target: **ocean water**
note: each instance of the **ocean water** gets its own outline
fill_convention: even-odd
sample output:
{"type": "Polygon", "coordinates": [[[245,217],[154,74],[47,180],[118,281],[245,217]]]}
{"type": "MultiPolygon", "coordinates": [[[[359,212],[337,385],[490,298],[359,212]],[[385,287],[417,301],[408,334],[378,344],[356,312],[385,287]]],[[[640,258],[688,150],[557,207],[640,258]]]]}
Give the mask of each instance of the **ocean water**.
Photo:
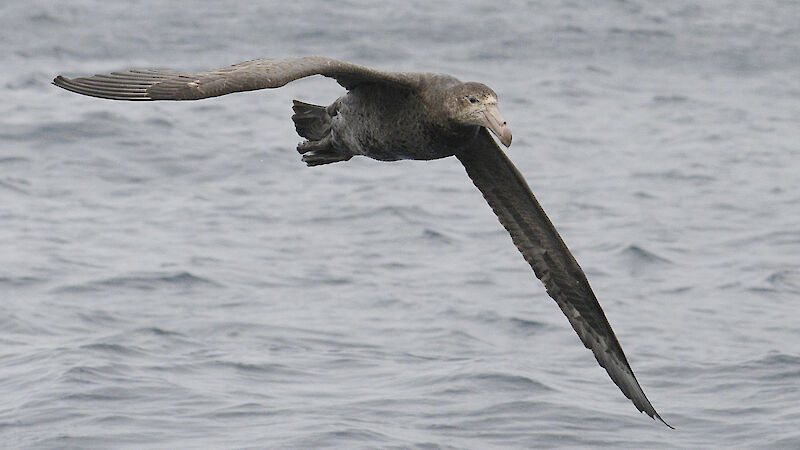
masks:
{"type": "Polygon", "coordinates": [[[362,1],[232,2],[132,2],[4,0],[0,10],[0,448],[504,448],[597,447],[650,448],[800,448],[800,3],[793,1],[617,1],[407,2],[391,5],[362,1]],[[193,102],[124,103],[82,97],[49,85],[55,75],[77,76],[135,67],[204,70],[255,58],[321,54],[389,70],[445,72],[492,86],[515,136],[509,152],[583,267],[650,400],[675,431],[635,411],[579,340],[455,160],[384,163],[361,159],[309,169],[296,154],[291,99],[327,105],[344,91],[332,81],[317,76],[276,89],[193,102]]]}

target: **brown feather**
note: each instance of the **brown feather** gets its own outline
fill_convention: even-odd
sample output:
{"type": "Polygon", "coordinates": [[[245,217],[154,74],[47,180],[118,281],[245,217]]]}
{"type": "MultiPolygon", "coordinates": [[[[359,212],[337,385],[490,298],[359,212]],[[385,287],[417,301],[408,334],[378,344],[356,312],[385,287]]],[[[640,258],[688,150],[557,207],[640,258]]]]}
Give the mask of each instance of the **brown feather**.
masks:
{"type": "Polygon", "coordinates": [[[280,87],[292,81],[314,75],[321,75],[336,79],[344,88],[351,89],[361,83],[384,83],[400,88],[414,88],[419,84],[420,74],[382,71],[325,57],[308,56],[303,57],[280,59],[257,59],[210,71],[194,73],[185,73],[151,70],[131,70],[71,79],[59,75],[53,80],[53,84],[68,90],[85,95],[109,99],[139,101],[162,100],[194,100],[219,96],[237,92],[280,87]]]}

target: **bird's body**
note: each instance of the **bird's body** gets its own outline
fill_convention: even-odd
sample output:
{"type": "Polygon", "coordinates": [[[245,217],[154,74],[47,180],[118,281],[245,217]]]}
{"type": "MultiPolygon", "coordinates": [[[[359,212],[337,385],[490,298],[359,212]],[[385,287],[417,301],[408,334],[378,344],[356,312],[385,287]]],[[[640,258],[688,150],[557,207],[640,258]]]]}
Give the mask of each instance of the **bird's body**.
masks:
{"type": "Polygon", "coordinates": [[[441,134],[437,124],[429,118],[433,116],[423,99],[414,91],[393,89],[377,84],[369,84],[356,87],[346,95],[341,97],[325,109],[331,118],[331,144],[337,150],[354,155],[361,155],[383,161],[391,161],[403,159],[430,160],[454,155],[457,147],[435,140],[441,134]],[[394,126],[382,126],[390,123],[394,126]]]}
{"type": "Polygon", "coordinates": [[[360,155],[383,161],[392,161],[404,159],[423,160],[438,159],[454,155],[463,147],[464,143],[474,138],[480,126],[457,124],[443,120],[446,115],[443,99],[452,88],[464,85],[457,78],[439,74],[420,74],[420,84],[425,83],[425,89],[405,89],[378,83],[364,83],[358,85],[324,109],[327,116],[316,119],[329,124],[329,133],[305,134],[302,124],[304,111],[308,113],[314,106],[295,101],[295,119],[298,133],[309,140],[298,148],[309,165],[316,165],[345,160],[356,155],[360,155]]]}
{"type": "Polygon", "coordinates": [[[319,74],[336,79],[348,92],[326,107],[295,101],[293,118],[298,134],[307,139],[296,148],[309,167],[349,160],[352,156],[361,155],[383,161],[404,159],[431,160],[455,155],[511,236],[512,240],[564,313],[582,341],[620,389],[638,409],[663,422],[643,392],[582,270],[535,198],[524,179],[486,130],[493,132],[505,146],[511,145],[511,133],[497,106],[497,96],[488,86],[473,82],[463,83],[450,75],[421,73],[386,72],[323,57],[302,57],[285,59],[260,59],[202,73],[179,73],[144,70],[135,70],[75,79],[56,77],[53,84],[81,94],[119,100],[194,100],[250,90],[279,87],[299,78],[319,74]]]}

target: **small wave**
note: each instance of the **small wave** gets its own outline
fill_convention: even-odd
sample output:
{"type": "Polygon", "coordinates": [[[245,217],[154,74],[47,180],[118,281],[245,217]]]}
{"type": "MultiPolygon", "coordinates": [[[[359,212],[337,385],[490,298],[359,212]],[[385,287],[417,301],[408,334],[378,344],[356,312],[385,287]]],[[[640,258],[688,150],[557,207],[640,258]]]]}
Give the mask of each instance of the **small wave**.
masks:
{"type": "Polygon", "coordinates": [[[218,287],[223,286],[212,280],[194,275],[188,272],[179,272],[170,274],[158,273],[145,273],[136,275],[116,277],[74,285],[60,287],[55,289],[55,293],[80,293],[106,291],[110,288],[149,291],[166,288],[191,289],[201,287],[218,287]]]}
{"type": "Polygon", "coordinates": [[[185,337],[182,333],[166,330],[156,327],[146,327],[144,328],[140,328],[134,331],[140,334],[146,334],[158,336],[166,336],[185,337]]]}
{"type": "Polygon", "coordinates": [[[516,414],[522,411],[528,411],[536,408],[540,406],[540,402],[535,402],[520,400],[502,402],[490,405],[474,413],[477,416],[482,416],[490,418],[495,418],[510,413],[516,414]]]}
{"type": "MultiPolygon", "coordinates": [[[[41,283],[45,280],[37,277],[26,276],[13,277],[4,277],[0,276],[0,286],[13,287],[25,287],[41,283]]],[[[1,181],[0,185],[2,185],[1,181]]]]}
{"type": "Polygon", "coordinates": [[[486,311],[478,314],[476,318],[481,322],[491,326],[507,330],[527,336],[541,332],[545,328],[549,326],[546,323],[517,317],[504,317],[492,311],[486,311]]]}
{"type": "Polygon", "coordinates": [[[0,339],[0,344],[7,345],[24,336],[52,336],[54,332],[51,327],[38,323],[30,318],[17,315],[14,311],[0,305],[0,329],[4,334],[0,339]]]}
{"type": "Polygon", "coordinates": [[[652,102],[657,105],[662,104],[667,104],[686,103],[690,101],[688,97],[680,95],[672,94],[674,95],[656,95],[652,97],[652,102]]]}
{"type": "Polygon", "coordinates": [[[636,178],[659,179],[687,182],[693,182],[698,185],[712,182],[716,180],[714,176],[692,173],[687,173],[677,170],[666,170],[668,171],[652,172],[636,172],[631,175],[636,178]]]}
{"type": "Polygon", "coordinates": [[[594,65],[588,65],[584,68],[589,72],[597,73],[603,75],[611,75],[613,72],[604,68],[594,65]]]}
{"type": "MultiPolygon", "coordinates": [[[[789,294],[790,296],[800,294],[800,268],[784,267],[780,268],[768,269],[766,275],[762,275],[748,282],[742,282],[730,283],[730,288],[739,289],[743,287],[749,292],[753,293],[770,295],[789,294]]],[[[761,271],[765,269],[759,268],[755,270],[761,271]]]]}
{"type": "Polygon", "coordinates": [[[539,392],[552,391],[552,388],[527,376],[495,371],[495,372],[461,373],[453,373],[445,375],[419,377],[414,380],[415,384],[423,383],[431,388],[432,392],[438,395],[444,395],[456,392],[466,393],[471,392],[505,392],[512,391],[539,392]]]}
{"type": "Polygon", "coordinates": [[[770,352],[769,354],[752,362],[752,363],[765,366],[774,367],[783,367],[800,369],[800,356],[787,354],[779,352],[770,352]]]}
{"type": "Polygon", "coordinates": [[[649,264],[672,264],[672,261],[636,245],[630,245],[618,253],[627,263],[632,265],[649,264]]]}
{"type": "Polygon", "coordinates": [[[88,138],[110,137],[118,134],[119,124],[126,122],[122,119],[116,120],[105,119],[100,123],[93,122],[90,117],[84,120],[76,121],[57,121],[41,123],[34,125],[20,125],[14,132],[3,133],[2,139],[18,141],[40,141],[45,140],[51,143],[60,143],[84,140],[88,138]]]}
{"type": "Polygon", "coordinates": [[[387,435],[372,430],[348,427],[344,429],[320,432],[297,441],[298,448],[318,448],[329,447],[332,442],[340,443],[355,442],[361,442],[366,443],[369,448],[383,442],[393,442],[387,435]]]}
{"type": "Polygon", "coordinates": [[[746,245],[752,245],[755,243],[764,243],[771,246],[778,247],[788,247],[800,244],[800,231],[792,230],[779,230],[752,234],[727,240],[724,244],[730,247],[738,247],[746,245]]]}
{"type": "Polygon", "coordinates": [[[222,419],[230,419],[245,418],[252,419],[253,417],[266,416],[272,416],[281,414],[286,412],[271,408],[266,405],[252,402],[241,404],[240,405],[228,406],[201,415],[217,420],[222,419]]]}
{"type": "Polygon", "coordinates": [[[128,345],[124,345],[109,343],[101,343],[95,343],[83,345],[79,348],[89,351],[109,354],[130,356],[133,355],[141,355],[146,354],[140,350],[128,345]]]}
{"type": "Polygon", "coordinates": [[[501,373],[483,373],[469,377],[482,382],[487,382],[491,384],[491,387],[504,392],[510,390],[522,390],[529,392],[534,390],[543,391],[549,391],[553,389],[544,384],[524,376],[501,373]]]}
{"type": "Polygon", "coordinates": [[[87,402],[93,402],[120,401],[133,399],[139,397],[133,390],[111,387],[109,387],[92,390],[91,392],[84,392],[72,393],[64,395],[62,399],[66,401],[87,402]]]}
{"type": "Polygon", "coordinates": [[[557,27],[553,30],[557,33],[566,33],[581,34],[585,34],[586,30],[582,27],[575,25],[566,25],[557,27]]]}
{"type": "Polygon", "coordinates": [[[355,213],[340,214],[314,217],[311,221],[325,223],[329,222],[348,221],[355,219],[371,219],[377,217],[398,217],[410,223],[414,223],[418,217],[431,217],[430,213],[426,211],[420,206],[379,206],[355,213]]]}
{"type": "Polygon", "coordinates": [[[758,380],[765,383],[797,379],[800,375],[800,356],[776,351],[770,351],[758,357],[742,361],[736,361],[723,364],[696,364],[673,369],[677,372],[690,373],[695,377],[717,380],[717,385],[713,388],[723,390],[730,384],[743,380],[758,380]]]}
{"type": "Polygon", "coordinates": [[[149,127],[147,128],[154,127],[167,129],[174,128],[174,123],[162,117],[158,117],[156,118],[148,118],[142,121],[149,127]]]}
{"type": "Polygon", "coordinates": [[[64,23],[64,21],[59,15],[53,14],[47,11],[38,11],[35,13],[30,15],[28,18],[29,21],[35,24],[44,24],[48,26],[55,25],[60,23],[64,23]]]}
{"type": "Polygon", "coordinates": [[[131,380],[131,367],[123,364],[104,364],[102,365],[83,365],[71,367],[62,374],[57,380],[60,386],[64,387],[64,394],[62,398],[80,403],[87,401],[117,400],[133,398],[137,396],[138,389],[133,387],[123,388],[116,385],[130,386],[125,383],[131,380]]]}
{"type": "Polygon", "coordinates": [[[85,384],[94,381],[107,378],[110,376],[117,375],[122,372],[118,368],[109,365],[97,367],[81,365],[83,366],[74,366],[65,371],[61,377],[62,381],[85,384]]]}
{"type": "Polygon", "coordinates": [[[429,228],[425,228],[422,234],[423,239],[432,243],[439,244],[452,244],[454,240],[443,233],[439,231],[433,230],[429,228]]]}
{"type": "Polygon", "coordinates": [[[28,183],[23,180],[6,178],[5,180],[0,180],[0,188],[1,188],[18,193],[19,194],[28,195],[31,193],[26,189],[18,185],[22,184],[27,185],[28,183]]]}
{"type": "Polygon", "coordinates": [[[513,325],[515,329],[524,333],[525,334],[532,334],[537,333],[544,329],[548,327],[549,325],[543,322],[530,320],[513,317],[507,320],[513,325]]]}
{"type": "Polygon", "coordinates": [[[309,373],[291,367],[283,364],[264,362],[266,363],[253,363],[234,361],[214,360],[203,364],[209,367],[221,369],[232,370],[241,375],[248,377],[254,377],[263,380],[269,380],[270,383],[292,383],[301,378],[308,377],[309,373]]]}
{"type": "Polygon", "coordinates": [[[23,157],[19,156],[8,156],[6,157],[0,157],[0,164],[10,164],[26,162],[30,162],[30,158],[23,157]]]}
{"type": "Polygon", "coordinates": [[[86,312],[81,312],[77,313],[77,317],[89,324],[95,325],[102,324],[108,326],[112,326],[120,322],[120,317],[112,314],[107,311],[101,310],[94,310],[86,312]]]}
{"type": "Polygon", "coordinates": [[[281,275],[280,280],[273,283],[263,282],[271,286],[341,286],[353,284],[353,278],[346,276],[338,276],[334,274],[328,274],[315,271],[317,272],[309,272],[299,276],[295,276],[281,275]]]}
{"type": "Polygon", "coordinates": [[[635,29],[626,29],[615,27],[609,28],[609,34],[614,35],[621,35],[629,37],[636,40],[645,39],[674,39],[675,35],[669,31],[657,29],[643,29],[639,28],[635,29]]]}
{"type": "Polygon", "coordinates": [[[796,293],[800,293],[800,271],[796,270],[785,269],[774,272],[767,277],[765,281],[771,286],[778,290],[787,290],[796,293]]]}

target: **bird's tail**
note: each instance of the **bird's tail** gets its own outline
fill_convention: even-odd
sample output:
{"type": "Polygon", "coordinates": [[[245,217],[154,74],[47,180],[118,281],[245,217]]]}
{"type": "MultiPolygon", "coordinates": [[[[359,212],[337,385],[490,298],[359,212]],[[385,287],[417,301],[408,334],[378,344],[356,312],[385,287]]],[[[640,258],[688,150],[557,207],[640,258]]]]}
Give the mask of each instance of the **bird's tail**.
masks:
{"type": "Polygon", "coordinates": [[[291,117],[295,124],[296,130],[299,135],[311,141],[319,141],[326,137],[330,132],[331,119],[325,107],[305,103],[297,100],[293,100],[293,105],[294,115],[291,117]]]}

